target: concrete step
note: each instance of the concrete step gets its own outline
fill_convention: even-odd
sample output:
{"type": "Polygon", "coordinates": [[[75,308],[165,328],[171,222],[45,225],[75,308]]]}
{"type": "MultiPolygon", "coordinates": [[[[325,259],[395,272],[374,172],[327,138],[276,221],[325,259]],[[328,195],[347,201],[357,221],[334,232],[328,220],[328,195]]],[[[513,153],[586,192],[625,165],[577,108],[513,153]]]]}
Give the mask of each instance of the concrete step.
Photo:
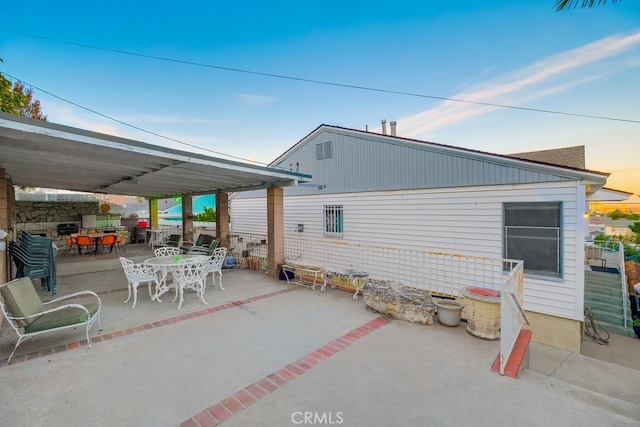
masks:
{"type": "Polygon", "coordinates": [[[539,385],[545,393],[556,393],[574,398],[580,401],[589,403],[633,420],[628,424],[633,425],[640,420],[640,398],[637,392],[640,381],[640,371],[593,358],[532,342],[529,347],[530,368],[521,370],[518,379],[539,385]]]}
{"type": "MultiPolygon", "coordinates": [[[[529,355],[528,350],[532,335],[532,331],[527,329],[522,329],[519,334],[513,349],[505,367],[504,375],[509,377],[516,378],[521,369],[527,369],[529,366],[529,355]]],[[[500,355],[499,353],[496,359],[495,359],[491,369],[496,372],[500,372],[500,355]]]]}
{"type": "MultiPolygon", "coordinates": [[[[610,411],[628,419],[630,425],[634,425],[635,422],[640,421],[640,406],[635,402],[631,402],[626,399],[622,399],[610,396],[606,391],[602,392],[595,391],[590,388],[580,386],[568,381],[564,381],[529,370],[523,370],[520,374],[519,378],[530,383],[536,384],[546,393],[555,393],[559,395],[569,397],[581,402],[587,402],[591,405],[610,411]]],[[[635,393],[629,392],[630,396],[635,393]]]]}

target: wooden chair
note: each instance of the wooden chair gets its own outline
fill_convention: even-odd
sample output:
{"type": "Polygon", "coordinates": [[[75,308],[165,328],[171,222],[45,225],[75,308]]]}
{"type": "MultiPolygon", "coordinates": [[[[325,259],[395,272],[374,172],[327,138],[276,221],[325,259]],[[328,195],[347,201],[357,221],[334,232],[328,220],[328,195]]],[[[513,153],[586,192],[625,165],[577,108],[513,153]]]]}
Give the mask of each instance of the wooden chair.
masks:
{"type": "Polygon", "coordinates": [[[43,303],[38,294],[30,278],[22,277],[0,285],[0,293],[2,297],[0,303],[4,316],[8,323],[18,335],[18,340],[6,363],[10,362],[19,345],[26,340],[37,335],[69,328],[75,328],[86,325],[86,338],[90,349],[91,343],[88,331],[97,320],[100,332],[102,328],[100,323],[101,301],[97,294],[89,290],[77,292],[69,295],[58,297],[50,301],[43,303]],[[72,298],[88,296],[95,297],[95,301],[87,301],[84,297],[78,302],[68,302],[63,304],[59,303],[72,298]]]}

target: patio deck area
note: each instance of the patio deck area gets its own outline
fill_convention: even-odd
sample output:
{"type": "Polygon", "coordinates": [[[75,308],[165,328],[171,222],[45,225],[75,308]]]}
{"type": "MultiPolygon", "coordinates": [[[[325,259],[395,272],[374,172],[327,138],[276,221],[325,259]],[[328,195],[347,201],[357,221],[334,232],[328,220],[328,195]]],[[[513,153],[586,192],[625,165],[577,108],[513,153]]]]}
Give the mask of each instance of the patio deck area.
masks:
{"type": "MultiPolygon", "coordinates": [[[[82,331],[65,331],[36,338],[21,345],[11,366],[5,363],[16,337],[4,324],[0,340],[0,425],[146,425],[151,426],[276,425],[325,424],[352,426],[413,425],[476,425],[485,423],[495,425],[636,425],[640,418],[640,399],[635,392],[640,381],[640,366],[622,366],[533,343],[530,349],[530,369],[522,371],[517,379],[501,376],[489,369],[499,350],[499,341],[482,340],[467,333],[464,326],[421,325],[390,319],[368,310],[362,300],[354,301],[350,293],[329,289],[325,292],[295,286],[250,269],[223,270],[224,292],[208,283],[205,306],[193,292],[185,293],[185,303],[179,312],[168,293],[161,303],[150,301],[145,285],[138,288],[138,305],[122,304],[127,295],[126,281],[116,255],[59,257],[58,290],[59,295],[90,288],[99,294],[103,301],[102,332],[92,329],[93,348],[87,348],[82,331]]],[[[152,255],[147,245],[130,245],[125,256],[139,261],[152,255]]],[[[630,340],[618,345],[637,345],[628,358],[638,360],[639,340],[630,340]]],[[[52,297],[40,290],[43,300],[52,297]]]]}

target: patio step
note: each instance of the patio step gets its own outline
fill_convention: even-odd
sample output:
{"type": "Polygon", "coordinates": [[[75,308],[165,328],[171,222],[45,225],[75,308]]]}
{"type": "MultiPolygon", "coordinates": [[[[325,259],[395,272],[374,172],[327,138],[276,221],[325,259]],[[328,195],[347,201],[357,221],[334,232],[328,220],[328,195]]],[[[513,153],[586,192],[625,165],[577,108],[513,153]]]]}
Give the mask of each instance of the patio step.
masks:
{"type": "MultiPolygon", "coordinates": [[[[522,329],[517,337],[516,342],[505,367],[505,371],[504,375],[514,378],[517,377],[521,367],[527,368],[529,363],[528,354],[528,350],[532,334],[531,329],[522,329]]],[[[499,353],[491,368],[494,372],[500,372],[500,355],[499,353]]]]}

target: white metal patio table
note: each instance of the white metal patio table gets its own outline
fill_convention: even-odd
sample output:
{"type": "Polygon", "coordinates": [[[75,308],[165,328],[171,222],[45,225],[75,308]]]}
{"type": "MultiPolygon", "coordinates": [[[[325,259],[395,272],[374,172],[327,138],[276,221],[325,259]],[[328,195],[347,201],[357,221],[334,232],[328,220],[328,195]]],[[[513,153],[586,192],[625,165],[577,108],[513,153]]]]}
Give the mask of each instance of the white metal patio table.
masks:
{"type": "MultiPolygon", "coordinates": [[[[203,263],[209,258],[205,255],[196,255],[181,254],[177,255],[155,257],[144,260],[143,263],[152,267],[157,268],[161,275],[160,280],[160,285],[157,287],[156,292],[152,299],[161,302],[160,297],[165,293],[171,289],[176,289],[176,299],[179,293],[180,299],[178,309],[181,308],[183,300],[182,294],[185,287],[176,282],[175,277],[171,284],[167,284],[166,279],[169,272],[175,272],[179,273],[177,270],[185,267],[185,264],[189,262],[203,263]]],[[[206,305],[206,302],[203,297],[203,293],[198,293],[201,299],[206,305]]]]}

